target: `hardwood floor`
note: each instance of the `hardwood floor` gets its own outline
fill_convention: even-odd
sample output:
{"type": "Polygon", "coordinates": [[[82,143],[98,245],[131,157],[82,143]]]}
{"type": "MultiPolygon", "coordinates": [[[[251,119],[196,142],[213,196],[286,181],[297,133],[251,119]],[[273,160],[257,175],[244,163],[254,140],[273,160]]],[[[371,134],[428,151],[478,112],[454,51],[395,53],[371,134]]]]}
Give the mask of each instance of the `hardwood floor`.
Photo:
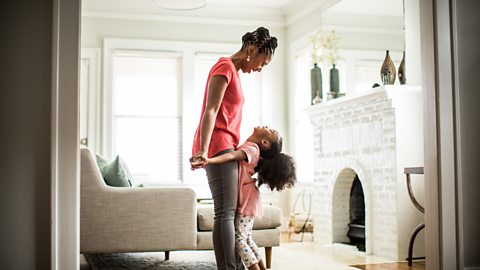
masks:
{"type": "MultiPolygon", "coordinates": [[[[305,242],[298,242],[300,239],[299,235],[294,235],[294,239],[298,241],[291,241],[286,233],[282,233],[281,241],[284,245],[281,248],[289,251],[274,258],[281,263],[278,267],[275,267],[271,270],[282,269],[289,269],[288,267],[283,268],[288,262],[289,255],[295,251],[301,251],[295,256],[291,256],[294,258],[307,254],[315,256],[315,259],[309,259],[312,257],[307,256],[296,262],[297,269],[313,269],[317,270],[324,269],[337,269],[341,270],[345,269],[366,270],[425,270],[425,262],[421,260],[415,260],[410,268],[406,262],[393,262],[379,258],[371,257],[355,251],[348,250],[347,246],[341,247],[321,248],[315,245],[308,247],[312,242],[312,238],[311,234],[305,234],[305,242]],[[323,264],[333,262],[342,264],[345,267],[341,267],[332,264],[327,267],[321,267],[314,262],[318,260],[323,264]]],[[[277,253],[283,252],[284,251],[278,248],[277,253]]]]}
{"type": "Polygon", "coordinates": [[[417,262],[413,262],[412,266],[408,266],[407,262],[389,263],[374,264],[362,265],[353,265],[351,266],[362,270],[424,270],[425,268],[425,262],[423,261],[415,261],[417,262]]]}

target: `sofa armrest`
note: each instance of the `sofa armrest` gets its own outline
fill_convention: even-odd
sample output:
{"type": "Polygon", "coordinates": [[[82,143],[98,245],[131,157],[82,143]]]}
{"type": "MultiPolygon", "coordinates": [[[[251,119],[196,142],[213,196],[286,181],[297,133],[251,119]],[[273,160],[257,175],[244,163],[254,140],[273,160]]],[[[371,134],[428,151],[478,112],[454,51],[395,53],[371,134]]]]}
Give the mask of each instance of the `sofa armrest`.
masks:
{"type": "Polygon", "coordinates": [[[105,186],[99,189],[82,189],[80,226],[81,244],[80,249],[82,253],[117,252],[139,252],[196,249],[196,233],[197,229],[196,218],[196,196],[193,190],[186,188],[118,188],[105,186]]]}

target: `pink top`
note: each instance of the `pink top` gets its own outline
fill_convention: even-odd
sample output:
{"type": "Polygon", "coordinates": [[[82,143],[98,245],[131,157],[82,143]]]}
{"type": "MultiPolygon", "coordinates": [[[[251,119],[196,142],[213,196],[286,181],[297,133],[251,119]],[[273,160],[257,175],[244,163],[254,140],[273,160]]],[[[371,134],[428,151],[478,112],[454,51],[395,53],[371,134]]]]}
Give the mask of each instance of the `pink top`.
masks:
{"type": "Polygon", "coordinates": [[[261,205],[260,193],[256,184],[257,179],[252,177],[255,173],[254,169],[258,163],[260,155],[260,150],[257,144],[247,141],[236,150],[243,150],[248,158],[239,162],[238,197],[237,211],[244,216],[249,216],[262,217],[264,214],[261,205]]]}
{"type": "Polygon", "coordinates": [[[209,82],[212,76],[224,76],[227,80],[228,84],[216,118],[208,151],[208,157],[212,157],[217,153],[224,150],[237,148],[240,137],[240,128],[242,117],[242,109],[244,102],[244,98],[238,73],[231,59],[226,57],[222,57],[218,61],[212,68],[209,73],[205,90],[200,121],[194,136],[194,140],[192,150],[192,155],[196,154],[200,149],[200,129],[207,98],[209,82]]]}

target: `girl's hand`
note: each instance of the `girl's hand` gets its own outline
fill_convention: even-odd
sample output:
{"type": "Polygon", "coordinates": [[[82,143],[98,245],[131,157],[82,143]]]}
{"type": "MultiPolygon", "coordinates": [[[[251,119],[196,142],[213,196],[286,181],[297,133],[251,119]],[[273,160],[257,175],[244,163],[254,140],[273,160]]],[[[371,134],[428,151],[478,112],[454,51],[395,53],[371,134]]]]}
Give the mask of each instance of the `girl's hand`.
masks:
{"type": "Polygon", "coordinates": [[[199,168],[203,168],[208,164],[207,159],[207,153],[200,151],[190,158],[191,169],[194,170],[199,168]]]}

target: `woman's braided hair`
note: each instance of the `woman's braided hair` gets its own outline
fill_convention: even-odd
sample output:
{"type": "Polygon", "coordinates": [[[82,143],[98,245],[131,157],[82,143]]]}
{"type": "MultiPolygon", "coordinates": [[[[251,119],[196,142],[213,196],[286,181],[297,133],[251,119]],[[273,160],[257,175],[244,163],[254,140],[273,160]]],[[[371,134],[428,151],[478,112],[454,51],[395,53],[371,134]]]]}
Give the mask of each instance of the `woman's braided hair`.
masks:
{"type": "Polygon", "coordinates": [[[273,55],[277,46],[277,38],[269,35],[269,30],[263,27],[260,27],[255,30],[256,31],[248,32],[242,36],[242,49],[246,48],[249,45],[253,45],[257,47],[259,53],[265,54],[269,54],[273,55]]]}

